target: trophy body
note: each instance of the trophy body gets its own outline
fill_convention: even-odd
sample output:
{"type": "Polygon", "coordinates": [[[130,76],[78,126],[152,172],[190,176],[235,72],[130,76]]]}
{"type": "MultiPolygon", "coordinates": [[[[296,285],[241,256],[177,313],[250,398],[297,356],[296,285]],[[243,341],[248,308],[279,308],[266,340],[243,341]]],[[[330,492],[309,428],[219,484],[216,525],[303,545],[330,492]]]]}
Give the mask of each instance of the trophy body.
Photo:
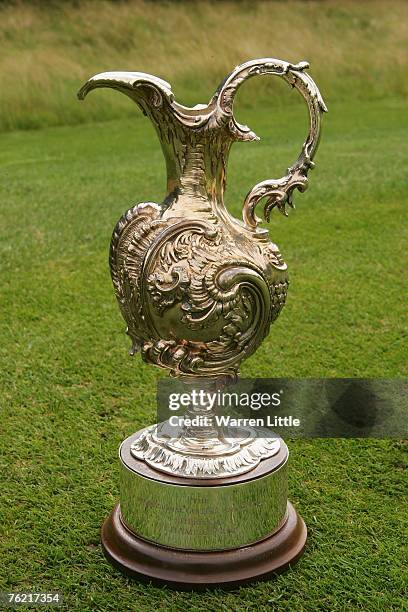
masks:
{"type": "MultiPolygon", "coordinates": [[[[266,220],[275,206],[286,215],[286,205],[292,206],[293,189],[304,191],[319,139],[321,115],[325,107],[317,87],[305,70],[307,63],[295,65],[269,58],[251,61],[237,67],[221,85],[208,104],[189,108],[176,103],[169,84],[146,73],[102,73],[90,79],[79,92],[80,99],[95,87],[112,87],[131,97],[154,123],[167,164],[167,193],[163,203],[142,202],[129,209],[117,223],[111,240],[110,265],[115,292],[132,341],[132,354],[140,350],[144,361],[163,367],[191,388],[216,389],[237,376],[240,363],[257,349],[285,303],[288,286],[287,265],[255,214],[256,205],[264,199],[266,220]],[[232,142],[258,139],[247,126],[238,124],[233,115],[233,102],[237,89],[246,79],[259,74],[278,75],[303,94],[309,108],[310,130],[299,156],[283,178],[260,182],[245,197],[242,222],[232,217],[224,205],[227,159],[232,142]]],[[[291,563],[303,552],[307,528],[287,499],[287,447],[281,439],[262,437],[262,432],[243,430],[231,438],[217,427],[183,426],[177,435],[166,434],[166,424],[148,427],[126,439],[120,447],[121,501],[102,527],[102,543],[106,554],[120,569],[137,576],[186,588],[234,584],[265,577],[291,563]]],[[[206,405],[190,411],[192,416],[207,413],[206,405]]]]}

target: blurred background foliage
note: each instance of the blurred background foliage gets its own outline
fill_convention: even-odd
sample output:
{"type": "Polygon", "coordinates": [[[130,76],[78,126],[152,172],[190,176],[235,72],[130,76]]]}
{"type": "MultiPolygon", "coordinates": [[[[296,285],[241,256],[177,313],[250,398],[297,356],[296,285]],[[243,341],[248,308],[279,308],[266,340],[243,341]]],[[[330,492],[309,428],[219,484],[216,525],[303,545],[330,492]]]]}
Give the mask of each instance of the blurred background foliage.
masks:
{"type": "MultiPolygon", "coordinates": [[[[84,80],[95,73],[111,70],[145,71],[161,76],[171,83],[178,101],[188,105],[207,102],[218,83],[236,64],[256,57],[271,56],[295,62],[306,59],[311,62],[311,71],[329,105],[332,99],[401,97],[407,94],[407,80],[405,76],[407,61],[408,2],[387,0],[359,1],[246,1],[182,2],[87,0],[83,2],[24,2],[0,3],[0,130],[10,130],[108,120],[136,113],[127,99],[110,92],[91,97],[86,107],[76,102],[75,93],[84,80]]],[[[256,79],[240,93],[242,107],[251,107],[264,98],[278,104],[288,104],[286,86],[273,79],[256,79]]]]}

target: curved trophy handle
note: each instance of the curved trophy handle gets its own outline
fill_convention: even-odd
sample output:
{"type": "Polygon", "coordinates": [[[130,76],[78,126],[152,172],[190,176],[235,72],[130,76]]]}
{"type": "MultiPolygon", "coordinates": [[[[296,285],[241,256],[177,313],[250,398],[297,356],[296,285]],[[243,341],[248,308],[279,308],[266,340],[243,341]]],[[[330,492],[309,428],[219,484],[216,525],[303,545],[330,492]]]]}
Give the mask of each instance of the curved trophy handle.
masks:
{"type": "Polygon", "coordinates": [[[240,126],[233,117],[233,102],[238,89],[243,82],[249,78],[258,75],[268,74],[282,77],[286,82],[299,91],[306,101],[308,107],[310,120],[309,133],[304,143],[299,156],[293,165],[289,167],[285,176],[279,179],[271,179],[260,182],[253,187],[246,196],[243,207],[243,220],[250,229],[255,229],[261,221],[255,214],[255,209],[260,200],[267,198],[264,208],[265,219],[269,222],[271,210],[276,207],[287,217],[286,204],[294,208],[292,197],[295,188],[302,192],[306,190],[308,181],[307,176],[308,171],[314,167],[313,160],[319,142],[322,113],[328,111],[316,85],[312,79],[304,70],[310,66],[307,62],[301,62],[295,65],[279,60],[271,58],[265,58],[247,62],[236,68],[218,89],[218,107],[224,117],[228,116],[232,121],[237,132],[247,131],[246,126],[240,126]]]}

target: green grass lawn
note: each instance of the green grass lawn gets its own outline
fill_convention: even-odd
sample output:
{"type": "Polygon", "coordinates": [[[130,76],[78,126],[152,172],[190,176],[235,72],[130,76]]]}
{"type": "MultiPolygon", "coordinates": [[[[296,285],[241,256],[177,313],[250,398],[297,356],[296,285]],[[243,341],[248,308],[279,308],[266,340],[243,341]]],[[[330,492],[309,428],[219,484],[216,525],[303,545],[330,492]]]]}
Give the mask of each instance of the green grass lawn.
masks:
{"type": "MultiPolygon", "coordinates": [[[[184,593],[137,583],[122,576],[105,561],[99,546],[99,527],[119,497],[117,448],[122,439],[154,420],[156,381],[163,373],[127,355],[129,344],[111,286],[107,260],[110,234],[118,217],[136,201],[161,199],[165,188],[164,162],[152,128],[135,107],[134,118],[104,123],[1,134],[0,168],[1,362],[1,539],[0,590],[62,590],[66,610],[204,611],[213,610],[403,610],[404,552],[403,443],[390,440],[289,440],[291,453],[290,496],[310,528],[307,550],[296,567],[268,582],[230,592],[184,593]]],[[[403,283],[407,265],[403,241],[403,213],[407,204],[406,173],[408,130],[403,127],[404,101],[396,99],[330,106],[309,190],[295,199],[298,208],[287,219],[274,212],[270,229],[272,239],[278,243],[292,273],[288,304],[258,352],[243,365],[242,374],[247,377],[400,377],[404,375],[403,330],[403,283]]],[[[247,110],[237,116],[264,138],[260,143],[238,143],[231,154],[227,200],[232,211],[239,216],[245,192],[258,180],[281,175],[297,153],[307,128],[303,109],[295,105],[271,114],[271,109],[247,110]]]]}

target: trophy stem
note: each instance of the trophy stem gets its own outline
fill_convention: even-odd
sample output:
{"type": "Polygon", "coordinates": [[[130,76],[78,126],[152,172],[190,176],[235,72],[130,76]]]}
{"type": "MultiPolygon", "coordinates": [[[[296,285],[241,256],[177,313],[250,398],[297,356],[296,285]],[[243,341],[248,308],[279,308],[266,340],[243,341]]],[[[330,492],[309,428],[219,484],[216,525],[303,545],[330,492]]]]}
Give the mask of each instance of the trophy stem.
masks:
{"type": "Polygon", "coordinates": [[[267,431],[250,427],[225,427],[218,422],[217,417],[222,405],[220,394],[231,378],[226,376],[212,378],[203,376],[193,377],[180,377],[184,392],[180,394],[188,403],[185,414],[179,417],[181,424],[174,427],[170,419],[141,431],[131,445],[131,453],[135,459],[144,460],[148,465],[156,470],[182,478],[219,479],[248,472],[256,468],[260,461],[277,454],[281,446],[280,438],[271,437],[267,431]]]}
{"type": "Polygon", "coordinates": [[[227,382],[225,378],[181,377],[186,393],[196,400],[191,402],[186,411],[184,423],[179,435],[168,442],[167,446],[176,451],[189,454],[197,454],[215,455],[235,452],[240,447],[226,439],[223,427],[218,425],[215,419],[217,402],[217,395],[225,386],[227,382]]]}

